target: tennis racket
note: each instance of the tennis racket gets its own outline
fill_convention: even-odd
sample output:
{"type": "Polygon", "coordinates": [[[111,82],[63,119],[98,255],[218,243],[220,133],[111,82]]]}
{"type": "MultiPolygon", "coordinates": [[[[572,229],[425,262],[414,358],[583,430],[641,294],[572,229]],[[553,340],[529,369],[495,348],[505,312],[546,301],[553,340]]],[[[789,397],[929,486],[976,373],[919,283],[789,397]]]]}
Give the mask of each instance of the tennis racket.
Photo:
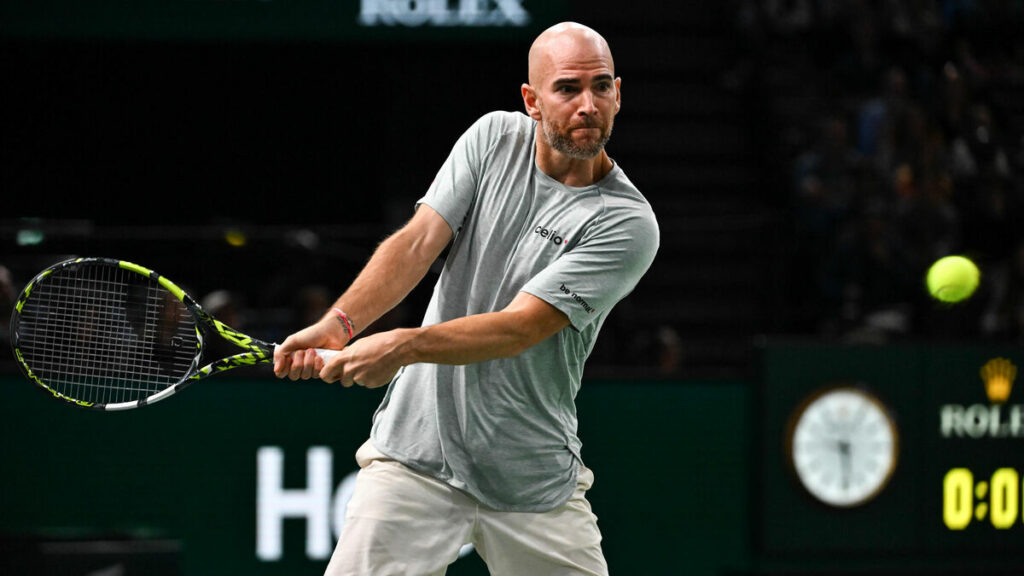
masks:
{"type": "MultiPolygon", "coordinates": [[[[23,290],[16,303],[11,322],[11,339],[14,356],[26,377],[54,397],[81,407],[110,411],[137,408],[167,398],[196,380],[238,367],[272,362],[275,345],[244,335],[212,317],[175,283],[151,270],[129,262],[105,258],[73,258],[56,264],[39,273],[23,290]]],[[[325,359],[336,351],[316,350],[325,359]]]]}

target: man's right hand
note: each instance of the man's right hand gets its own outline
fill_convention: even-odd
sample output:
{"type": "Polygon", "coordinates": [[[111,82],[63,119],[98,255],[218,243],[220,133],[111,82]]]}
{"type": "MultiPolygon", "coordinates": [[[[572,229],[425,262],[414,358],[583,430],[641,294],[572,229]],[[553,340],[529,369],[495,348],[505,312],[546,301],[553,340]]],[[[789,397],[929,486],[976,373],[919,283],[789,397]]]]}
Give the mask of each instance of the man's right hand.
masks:
{"type": "Polygon", "coordinates": [[[274,373],[279,378],[287,377],[292,380],[309,379],[317,376],[325,363],[315,352],[316,348],[340,350],[348,343],[348,335],[333,313],[329,313],[318,322],[289,336],[284,342],[276,347],[274,353],[274,373]]]}

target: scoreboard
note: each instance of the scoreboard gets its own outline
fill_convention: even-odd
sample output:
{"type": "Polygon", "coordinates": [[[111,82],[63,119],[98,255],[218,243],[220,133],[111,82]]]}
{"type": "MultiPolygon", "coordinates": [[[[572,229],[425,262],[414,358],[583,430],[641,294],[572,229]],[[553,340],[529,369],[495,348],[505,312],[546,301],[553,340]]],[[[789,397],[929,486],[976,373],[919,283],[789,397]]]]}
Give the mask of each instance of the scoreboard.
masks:
{"type": "Polygon", "coordinates": [[[1019,350],[1006,350],[1001,354],[954,354],[936,355],[930,359],[930,378],[933,382],[931,432],[934,437],[932,477],[937,485],[941,477],[941,525],[936,543],[940,547],[983,554],[1004,554],[1024,559],[1024,516],[1020,507],[1024,497],[1021,475],[1024,470],[1024,393],[1018,391],[1014,400],[1013,385],[1024,356],[1019,350]],[[962,389],[956,384],[974,375],[975,390],[962,389]]]}
{"type": "Polygon", "coordinates": [[[823,573],[1006,574],[1024,571],[1024,390],[1014,390],[1018,367],[1024,363],[1024,351],[1017,348],[912,345],[876,347],[773,343],[763,348],[763,378],[755,395],[756,430],[754,548],[761,573],[823,573]]]}

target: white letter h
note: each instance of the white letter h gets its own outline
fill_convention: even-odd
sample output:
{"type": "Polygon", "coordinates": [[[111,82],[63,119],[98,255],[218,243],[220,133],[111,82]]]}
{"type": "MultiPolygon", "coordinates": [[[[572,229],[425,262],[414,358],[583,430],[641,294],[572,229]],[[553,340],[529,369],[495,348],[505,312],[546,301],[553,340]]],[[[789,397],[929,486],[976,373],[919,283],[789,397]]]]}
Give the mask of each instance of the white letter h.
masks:
{"type": "Polygon", "coordinates": [[[283,450],[278,447],[261,447],[257,454],[257,557],[263,561],[276,561],[281,559],[283,546],[282,529],[285,518],[305,518],[307,526],[306,552],[309,559],[325,559],[329,557],[332,549],[329,517],[332,475],[332,451],[325,447],[311,447],[307,452],[307,489],[283,489],[283,450]]]}

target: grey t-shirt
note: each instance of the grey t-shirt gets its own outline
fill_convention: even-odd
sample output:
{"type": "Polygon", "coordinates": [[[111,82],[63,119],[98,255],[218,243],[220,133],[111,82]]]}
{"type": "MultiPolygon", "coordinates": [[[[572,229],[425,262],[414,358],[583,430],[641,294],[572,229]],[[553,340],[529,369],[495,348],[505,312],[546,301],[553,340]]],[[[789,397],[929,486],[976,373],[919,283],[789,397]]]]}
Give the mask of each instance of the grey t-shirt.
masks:
{"type": "Polygon", "coordinates": [[[583,365],[611,308],[632,290],[653,261],[659,242],[659,230],[651,207],[617,165],[600,181],[584,188],[567,187],[543,173],[535,164],[536,121],[520,113],[494,112],[479,119],[459,140],[421,201],[438,212],[456,233],[423,321],[424,326],[470,315],[501,310],[522,290],[549,303],[566,314],[572,325],[515,357],[459,366],[424,364],[407,365],[396,375],[374,417],[372,440],[378,450],[412,468],[465,491],[490,508],[507,511],[548,511],[567,501],[575,487],[581,448],[574,400],[581,383],[583,365]]]}

